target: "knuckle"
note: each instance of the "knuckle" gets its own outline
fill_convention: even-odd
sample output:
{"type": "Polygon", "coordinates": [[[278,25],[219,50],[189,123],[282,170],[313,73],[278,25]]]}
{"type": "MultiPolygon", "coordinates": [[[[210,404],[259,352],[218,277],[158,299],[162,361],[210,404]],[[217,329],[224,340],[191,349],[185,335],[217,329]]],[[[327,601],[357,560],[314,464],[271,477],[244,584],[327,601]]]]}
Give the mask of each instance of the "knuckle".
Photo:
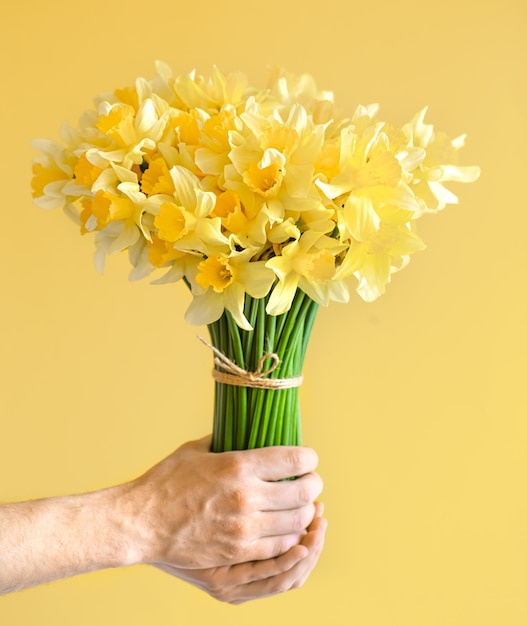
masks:
{"type": "Polygon", "coordinates": [[[230,539],[225,545],[223,549],[223,558],[225,562],[229,564],[242,562],[246,560],[246,555],[248,550],[246,541],[239,532],[235,532],[230,539]]]}
{"type": "Polygon", "coordinates": [[[300,502],[306,503],[311,502],[319,496],[323,488],[323,484],[322,480],[318,474],[314,473],[302,477],[298,482],[299,488],[299,496],[300,502]]]}
{"type": "Polygon", "coordinates": [[[318,457],[316,451],[310,448],[303,448],[299,447],[291,451],[289,459],[290,464],[293,471],[293,475],[302,475],[314,471],[318,464],[318,457]]]}
{"type": "Polygon", "coordinates": [[[323,479],[321,478],[319,474],[315,473],[314,472],[315,491],[316,493],[315,498],[319,496],[322,492],[324,487],[323,479]]]}
{"type": "Polygon", "coordinates": [[[295,519],[295,525],[294,529],[298,531],[304,530],[310,524],[314,514],[314,506],[310,506],[304,507],[296,514],[295,519]]]}
{"type": "Polygon", "coordinates": [[[231,511],[237,514],[247,514],[251,507],[251,498],[247,490],[243,488],[239,487],[233,487],[230,491],[228,498],[228,503],[231,511]]]}
{"type": "Polygon", "coordinates": [[[236,542],[238,539],[243,538],[248,534],[248,525],[246,520],[240,517],[235,517],[229,519],[225,526],[229,537],[236,542]]]}
{"type": "Polygon", "coordinates": [[[300,449],[293,449],[287,457],[287,459],[290,476],[294,476],[299,474],[303,474],[306,470],[305,455],[305,451],[299,448],[300,449]]]}
{"type": "Polygon", "coordinates": [[[238,454],[232,453],[228,458],[228,474],[235,479],[240,480],[247,475],[247,469],[246,464],[242,456],[238,454]]]}
{"type": "Polygon", "coordinates": [[[299,543],[300,537],[294,534],[293,535],[289,535],[282,538],[279,542],[276,550],[273,556],[278,556],[279,554],[283,554],[287,552],[295,545],[299,543]]]}
{"type": "Polygon", "coordinates": [[[303,483],[298,486],[300,487],[298,497],[299,503],[309,503],[314,499],[313,494],[313,490],[310,484],[306,482],[303,483]]]}

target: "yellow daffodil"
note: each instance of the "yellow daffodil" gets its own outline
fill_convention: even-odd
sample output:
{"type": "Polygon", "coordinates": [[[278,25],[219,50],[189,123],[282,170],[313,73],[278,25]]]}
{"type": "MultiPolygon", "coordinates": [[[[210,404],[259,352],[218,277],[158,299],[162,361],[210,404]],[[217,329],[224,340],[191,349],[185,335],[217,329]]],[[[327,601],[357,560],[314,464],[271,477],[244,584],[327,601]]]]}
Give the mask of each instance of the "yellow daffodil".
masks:
{"type": "Polygon", "coordinates": [[[32,145],[43,153],[34,160],[32,168],[33,174],[32,184],[33,194],[33,200],[37,206],[47,209],[60,208],[69,200],[74,200],[82,196],[84,190],[74,183],[74,168],[77,161],[72,148],[55,141],[41,139],[32,141],[32,145]]]}
{"type": "Polygon", "coordinates": [[[214,67],[210,79],[193,72],[177,77],[166,64],[158,62],[153,80],[138,78],[133,84],[96,97],[93,109],[82,115],[76,128],[63,126],[60,142],[41,140],[33,145],[43,153],[34,161],[32,186],[35,203],[44,208],[61,208],[79,224],[82,233],[95,233],[95,266],[102,273],[107,255],[126,250],[132,267],[130,280],[161,272],[152,283],[161,284],[183,280],[193,295],[185,317],[191,324],[208,325],[213,345],[252,383],[263,376],[257,387],[232,385],[218,379],[212,445],[214,452],[272,445],[300,445],[298,388],[265,389],[276,378],[297,384],[317,306],[349,299],[348,279],[355,278],[359,296],[370,302],[384,293],[393,273],[405,267],[413,253],[425,247],[415,228],[417,218],[457,201],[447,183],[474,181],[480,168],[459,166],[456,158],[465,136],[452,141],[424,121],[425,108],[401,129],[380,119],[378,104],[359,105],[349,118],[337,113],[331,92],[320,91],[312,77],[273,69],[267,88],[255,89],[242,74],[225,75],[214,67]],[[277,359],[271,372],[269,354],[277,359]]]}
{"type": "Polygon", "coordinates": [[[178,76],[165,64],[157,61],[154,79],[138,78],[133,84],[96,97],[94,109],[82,114],[77,127],[62,126],[60,141],[40,140],[32,143],[42,153],[33,161],[33,201],[43,208],[63,208],[80,226],[81,233],[95,233],[96,267],[102,271],[106,254],[127,250],[133,267],[130,277],[136,279],[163,269],[156,283],[186,280],[194,296],[186,318],[195,324],[212,323],[227,309],[241,328],[251,328],[243,311],[245,297],[268,298],[267,312],[277,316],[288,310],[299,291],[319,304],[348,300],[347,279],[356,277],[360,297],[370,301],[383,293],[392,273],[405,266],[411,254],[425,247],[415,230],[416,218],[458,201],[447,183],[476,181],[480,168],[458,165],[458,153],[466,137],[451,140],[424,121],[426,107],[400,128],[380,119],[378,104],[359,105],[349,118],[336,113],[332,92],[320,90],[310,75],[293,76],[281,68],[272,70],[267,88],[259,89],[250,86],[243,74],[224,74],[214,67],[209,78],[194,72],[178,76]]]}
{"type": "Polygon", "coordinates": [[[328,198],[332,199],[350,192],[359,193],[363,190],[372,195],[379,191],[396,188],[402,181],[402,168],[395,154],[390,148],[387,135],[382,132],[383,124],[378,123],[367,127],[361,135],[356,134],[353,126],[347,127],[341,131],[340,140],[340,153],[338,173],[330,180],[326,182],[321,177],[317,181],[317,185],[328,198]]]}
{"type": "Polygon", "coordinates": [[[243,311],[246,294],[254,298],[263,298],[269,291],[275,279],[272,271],[266,267],[264,262],[257,262],[251,261],[252,253],[251,249],[240,252],[233,251],[229,256],[219,255],[207,258],[199,263],[197,274],[192,282],[194,298],[186,313],[186,318],[190,323],[199,325],[212,323],[221,317],[224,310],[228,310],[238,325],[245,330],[253,330],[243,311]]]}
{"type": "Polygon", "coordinates": [[[357,291],[365,301],[371,301],[383,294],[393,272],[407,264],[409,255],[425,248],[424,243],[404,220],[408,217],[397,208],[393,208],[391,212],[385,207],[384,215],[388,221],[382,221],[369,198],[350,196],[339,216],[340,220],[339,229],[343,239],[349,241],[349,247],[336,272],[335,279],[341,280],[353,274],[359,279],[357,291]]]}
{"type": "Polygon", "coordinates": [[[450,181],[461,182],[474,182],[480,176],[480,168],[476,166],[457,166],[458,157],[457,152],[464,144],[466,136],[462,135],[452,141],[443,133],[436,133],[431,125],[424,122],[427,106],[415,115],[411,122],[404,126],[403,131],[408,135],[410,145],[423,149],[425,154],[412,182],[412,186],[416,195],[419,199],[420,205],[423,212],[434,212],[442,209],[448,204],[457,204],[458,197],[442,184],[450,181]]]}
{"type": "Polygon", "coordinates": [[[298,286],[310,296],[319,296],[310,288],[310,284],[327,283],[335,276],[335,252],[340,248],[335,240],[320,233],[307,231],[296,240],[282,247],[279,254],[266,261],[266,266],[274,271],[278,280],[271,294],[267,308],[268,315],[279,315],[289,310],[298,286]]]}

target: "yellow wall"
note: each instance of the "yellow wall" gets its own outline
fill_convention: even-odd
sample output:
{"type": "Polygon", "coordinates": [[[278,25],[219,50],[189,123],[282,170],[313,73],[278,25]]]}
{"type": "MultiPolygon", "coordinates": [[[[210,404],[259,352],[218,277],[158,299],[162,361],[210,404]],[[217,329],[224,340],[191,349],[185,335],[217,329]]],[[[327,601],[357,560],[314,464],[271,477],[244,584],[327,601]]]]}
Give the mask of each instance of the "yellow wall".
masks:
{"type": "Polygon", "coordinates": [[[477,184],[456,188],[462,204],[421,222],[421,232],[428,245],[393,282],[384,298],[369,306],[355,297],[349,305],[333,305],[319,316],[309,352],[302,395],[305,442],[319,449],[329,524],[327,546],[315,573],[301,591],[235,608],[219,604],[198,591],[147,567],[93,574],[0,598],[0,624],[7,626],[90,626],[203,623],[237,626],[287,623],[370,626],[524,626],[527,622],[526,379],[526,258],[527,211],[525,207],[527,7],[523,0],[408,0],[369,2],[329,0],[318,3],[240,0],[85,2],[23,0],[1,10],[1,147],[0,468],[0,501],[89,490],[134,477],[184,441],[209,431],[212,406],[211,358],[182,318],[189,299],[183,287],[128,283],[126,258],[112,258],[104,278],[92,266],[93,240],[81,237],[60,211],[46,212],[33,206],[29,193],[31,137],[55,137],[64,118],[74,124],[94,95],[154,74],[153,60],[164,59],[180,74],[194,67],[206,74],[214,62],[226,71],[243,70],[255,84],[264,84],[267,65],[278,63],[295,72],[312,72],[321,87],[334,90],[338,104],[351,111],[358,103],[380,102],[383,116],[402,123],[425,104],[430,105],[429,120],[452,135],[469,133],[462,162],[483,167],[477,184]]]}

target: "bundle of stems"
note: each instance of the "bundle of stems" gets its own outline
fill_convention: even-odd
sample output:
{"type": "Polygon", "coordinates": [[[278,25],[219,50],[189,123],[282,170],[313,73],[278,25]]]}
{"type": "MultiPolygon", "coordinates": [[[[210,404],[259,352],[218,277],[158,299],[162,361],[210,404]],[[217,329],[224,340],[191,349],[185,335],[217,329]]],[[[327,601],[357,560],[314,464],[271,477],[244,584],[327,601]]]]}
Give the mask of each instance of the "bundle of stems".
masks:
{"type": "MultiPolygon", "coordinates": [[[[239,367],[249,372],[255,372],[263,355],[275,353],[280,363],[267,377],[284,379],[300,377],[310,335],[318,307],[303,291],[297,290],[290,310],[279,316],[268,315],[265,310],[268,298],[254,299],[246,294],[244,312],[252,327],[252,331],[243,330],[238,326],[229,312],[225,310],[221,318],[208,326],[213,346],[239,367]]],[[[216,381],[212,451],[219,452],[279,445],[301,445],[299,387],[280,389],[266,389],[231,385],[216,381]]],[[[264,370],[273,363],[268,357],[262,366],[264,370]]]]}

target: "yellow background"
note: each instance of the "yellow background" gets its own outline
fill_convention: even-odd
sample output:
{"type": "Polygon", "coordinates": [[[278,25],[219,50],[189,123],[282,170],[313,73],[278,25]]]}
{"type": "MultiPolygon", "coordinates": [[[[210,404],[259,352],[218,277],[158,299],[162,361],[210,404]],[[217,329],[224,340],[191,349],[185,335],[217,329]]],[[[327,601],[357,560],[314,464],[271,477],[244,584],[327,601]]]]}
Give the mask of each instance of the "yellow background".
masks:
{"type": "Polygon", "coordinates": [[[401,124],[427,103],[430,107],[428,120],[451,135],[469,133],[462,161],[482,166],[482,179],[473,185],[455,187],[462,204],[421,222],[421,233],[428,245],[393,282],[384,298],[369,306],[354,296],[350,305],[333,305],[319,314],[309,353],[302,396],[305,443],[318,449],[329,526],[326,547],[318,567],[302,590],[235,608],[221,604],[187,585],[146,567],[92,574],[0,598],[0,624],[7,626],[69,626],[213,623],[235,626],[274,624],[385,626],[524,626],[527,622],[526,387],[526,111],[527,5],[521,0],[407,0],[298,2],[222,0],[138,2],[35,0],[10,4],[1,15],[1,114],[0,501],[92,490],[134,477],[186,440],[209,432],[212,409],[211,357],[182,319],[189,298],[183,287],[128,283],[126,257],[111,258],[105,277],[97,276],[92,263],[93,239],[80,237],[61,211],[45,212],[32,205],[29,188],[32,137],[57,138],[63,120],[74,124],[96,94],[154,74],[153,60],[164,59],[179,74],[194,68],[206,74],[214,62],[225,71],[243,70],[254,84],[264,85],[267,66],[280,63],[292,71],[313,73],[320,87],[335,91],[337,103],[351,112],[358,103],[380,102],[382,116],[401,124]]]}

